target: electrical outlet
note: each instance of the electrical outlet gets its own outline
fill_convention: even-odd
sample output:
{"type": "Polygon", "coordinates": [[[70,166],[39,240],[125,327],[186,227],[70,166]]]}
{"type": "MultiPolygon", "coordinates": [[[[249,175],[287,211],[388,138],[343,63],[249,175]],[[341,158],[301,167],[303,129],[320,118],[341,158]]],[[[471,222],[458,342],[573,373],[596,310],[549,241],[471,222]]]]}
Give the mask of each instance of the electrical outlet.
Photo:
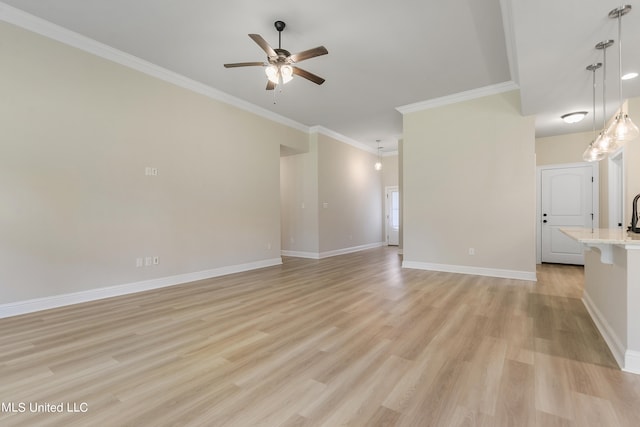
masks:
{"type": "Polygon", "coordinates": [[[156,256],[154,257],[153,258],[153,265],[158,265],[159,263],[159,258],[160,257],[156,256]]]}
{"type": "Polygon", "coordinates": [[[475,248],[469,248],[468,250],[468,254],[472,256],[475,255],[475,248]]]}

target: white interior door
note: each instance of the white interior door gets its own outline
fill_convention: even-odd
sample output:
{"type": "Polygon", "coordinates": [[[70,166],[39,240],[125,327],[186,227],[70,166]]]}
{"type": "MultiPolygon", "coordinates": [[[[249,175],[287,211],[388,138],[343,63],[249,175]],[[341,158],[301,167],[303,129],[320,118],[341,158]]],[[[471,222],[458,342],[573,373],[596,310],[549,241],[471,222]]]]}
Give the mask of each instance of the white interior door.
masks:
{"type": "Polygon", "coordinates": [[[570,264],[584,264],[583,248],[581,244],[570,238],[561,232],[560,228],[591,228],[594,220],[593,187],[593,169],[591,165],[572,167],[548,169],[541,170],[541,258],[542,262],[570,264]]]}
{"type": "Polygon", "coordinates": [[[399,245],[399,227],[400,217],[399,194],[398,187],[394,186],[392,187],[386,187],[385,209],[386,213],[386,227],[387,244],[391,246],[395,246],[399,245]]]}

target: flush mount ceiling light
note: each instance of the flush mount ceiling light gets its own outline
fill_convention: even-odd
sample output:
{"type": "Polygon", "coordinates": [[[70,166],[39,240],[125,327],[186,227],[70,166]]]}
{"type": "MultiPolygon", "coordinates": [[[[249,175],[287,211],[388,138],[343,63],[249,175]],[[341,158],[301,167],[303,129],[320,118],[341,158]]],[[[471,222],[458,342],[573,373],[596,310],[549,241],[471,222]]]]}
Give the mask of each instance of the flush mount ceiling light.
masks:
{"type": "Polygon", "coordinates": [[[631,73],[624,74],[621,78],[621,80],[630,80],[634,78],[638,77],[638,73],[636,72],[629,72],[631,73]]]}
{"type": "Polygon", "coordinates": [[[561,118],[565,123],[569,123],[570,124],[579,122],[583,120],[588,113],[588,112],[584,111],[580,111],[578,112],[574,112],[565,114],[561,116],[561,118]]]}
{"type": "Polygon", "coordinates": [[[608,16],[618,20],[618,36],[619,58],[619,97],[620,105],[618,113],[615,119],[607,130],[607,133],[616,141],[621,143],[635,139],[640,133],[637,126],[633,122],[626,112],[623,111],[622,84],[622,29],[622,17],[633,9],[631,5],[625,5],[610,11],[608,16]]]}
{"type": "Polygon", "coordinates": [[[594,139],[589,145],[583,154],[583,159],[588,162],[592,162],[602,160],[605,156],[607,154],[597,149],[594,145],[596,138],[596,72],[602,65],[602,63],[596,63],[590,65],[586,67],[587,70],[592,71],[593,76],[592,93],[593,106],[592,107],[593,118],[592,125],[594,139]]]}

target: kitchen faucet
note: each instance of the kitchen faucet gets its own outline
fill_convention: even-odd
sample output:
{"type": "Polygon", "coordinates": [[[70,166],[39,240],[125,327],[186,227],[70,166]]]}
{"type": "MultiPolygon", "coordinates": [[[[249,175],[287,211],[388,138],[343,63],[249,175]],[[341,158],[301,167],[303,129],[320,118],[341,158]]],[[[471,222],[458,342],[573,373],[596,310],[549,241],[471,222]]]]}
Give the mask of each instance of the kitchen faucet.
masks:
{"type": "Polygon", "coordinates": [[[638,227],[638,219],[639,221],[638,212],[638,203],[640,198],[640,194],[638,194],[634,199],[632,205],[632,211],[631,226],[629,227],[629,231],[636,233],[640,233],[640,227],[638,227]]]}

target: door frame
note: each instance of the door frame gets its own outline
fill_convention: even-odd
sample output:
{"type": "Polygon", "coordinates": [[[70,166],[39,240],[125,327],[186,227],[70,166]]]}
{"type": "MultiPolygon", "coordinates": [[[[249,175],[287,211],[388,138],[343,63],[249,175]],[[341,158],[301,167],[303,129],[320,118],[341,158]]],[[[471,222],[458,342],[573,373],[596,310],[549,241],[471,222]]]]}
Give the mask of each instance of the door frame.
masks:
{"type": "MultiPolygon", "coordinates": [[[[396,185],[392,186],[385,186],[385,206],[384,219],[385,225],[384,229],[385,235],[385,242],[388,247],[389,245],[389,214],[391,205],[390,204],[389,196],[390,192],[395,191],[399,192],[399,186],[396,185]]],[[[401,214],[402,216],[401,210],[401,206],[399,206],[399,214],[401,218],[401,214]]],[[[399,238],[399,228],[398,230],[398,240],[399,238]]],[[[399,246],[399,240],[398,244],[392,246],[399,246]]]]}
{"type": "Polygon", "coordinates": [[[625,178],[624,157],[625,151],[624,146],[615,152],[609,155],[608,160],[608,227],[612,229],[623,229],[626,227],[625,212],[625,178]]]}
{"type": "Polygon", "coordinates": [[[593,183],[592,187],[593,221],[594,226],[599,224],[599,162],[578,162],[576,163],[570,163],[542,165],[536,167],[536,263],[541,265],[542,251],[542,214],[541,210],[542,206],[542,198],[541,183],[543,170],[566,169],[590,166],[592,169],[593,183]]]}

